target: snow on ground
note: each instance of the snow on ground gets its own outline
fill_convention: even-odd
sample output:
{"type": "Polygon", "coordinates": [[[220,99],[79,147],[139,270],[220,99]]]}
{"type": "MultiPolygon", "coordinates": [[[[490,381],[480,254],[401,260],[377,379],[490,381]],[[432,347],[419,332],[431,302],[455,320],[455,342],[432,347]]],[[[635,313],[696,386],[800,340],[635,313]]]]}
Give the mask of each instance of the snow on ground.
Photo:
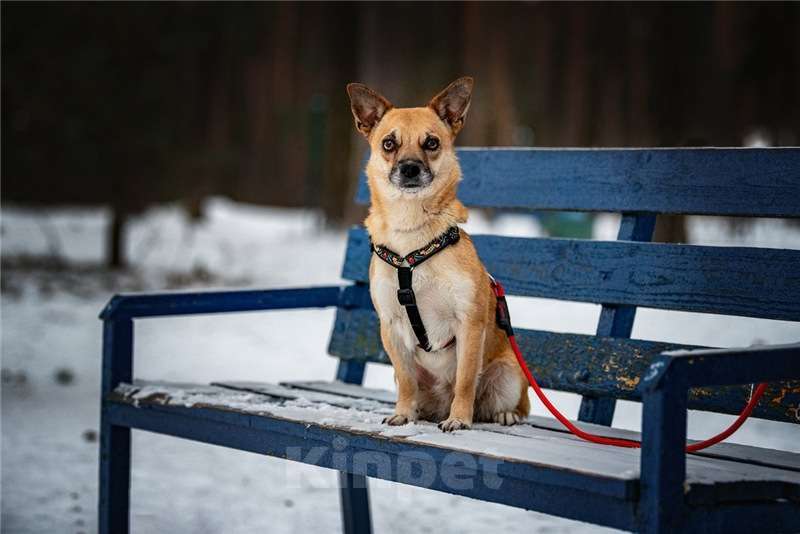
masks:
{"type": "MultiPolygon", "coordinates": [[[[184,287],[281,287],[338,283],[345,242],[345,232],[324,230],[315,212],[246,206],[216,198],[207,204],[205,220],[193,226],[178,207],[161,205],[136,218],[129,226],[128,253],[135,267],[127,274],[110,273],[96,266],[102,257],[108,211],[100,209],[33,210],[4,206],[2,213],[2,490],[2,532],[93,532],[96,528],[96,481],[100,348],[100,324],[96,315],[113,292],[184,287]]],[[[135,431],[132,492],[133,532],[213,533],[340,531],[336,473],[318,468],[135,431]]],[[[136,327],[135,375],[173,381],[207,382],[220,379],[262,381],[332,378],[336,361],[324,354],[334,312],[315,310],[140,320],[136,327]]],[[[371,481],[372,508],[376,531],[515,532],[600,532],[594,526],[400,485],[371,481]]],[[[641,309],[634,337],[721,346],[800,341],[800,326],[791,323],[641,309]]],[[[691,218],[689,230],[693,243],[800,248],[800,232],[780,221],[761,220],[732,234],[724,223],[710,218],[691,218]]],[[[586,333],[592,333],[600,310],[595,305],[511,298],[512,313],[518,326],[586,333]]],[[[731,441],[800,451],[796,429],[777,423],[750,421],[731,441]]],[[[467,231],[537,236],[541,229],[532,217],[508,214],[491,220],[474,212],[467,231]]],[[[691,414],[689,434],[697,439],[711,434],[731,420],[727,415],[691,414]]],[[[614,425],[627,428],[638,428],[639,405],[621,402],[614,425]]],[[[371,387],[393,388],[389,367],[371,366],[365,384],[371,387]]],[[[595,222],[596,236],[614,238],[617,219],[604,215],[595,222]]],[[[568,415],[575,416],[579,400],[572,395],[554,392],[553,399],[568,415]]],[[[545,414],[537,402],[533,412],[545,414]]]]}

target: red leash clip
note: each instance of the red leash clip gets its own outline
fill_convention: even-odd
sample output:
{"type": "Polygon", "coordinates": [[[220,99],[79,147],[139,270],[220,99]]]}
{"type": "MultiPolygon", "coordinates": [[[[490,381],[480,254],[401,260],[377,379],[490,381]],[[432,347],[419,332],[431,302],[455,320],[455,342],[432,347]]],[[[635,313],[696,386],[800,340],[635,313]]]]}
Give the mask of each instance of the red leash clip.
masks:
{"type": "Polygon", "coordinates": [[[510,318],[510,314],[502,285],[498,282],[490,275],[491,285],[497,300],[496,311],[496,321],[499,327],[504,330],[508,337],[512,337],[514,334],[510,318]]]}

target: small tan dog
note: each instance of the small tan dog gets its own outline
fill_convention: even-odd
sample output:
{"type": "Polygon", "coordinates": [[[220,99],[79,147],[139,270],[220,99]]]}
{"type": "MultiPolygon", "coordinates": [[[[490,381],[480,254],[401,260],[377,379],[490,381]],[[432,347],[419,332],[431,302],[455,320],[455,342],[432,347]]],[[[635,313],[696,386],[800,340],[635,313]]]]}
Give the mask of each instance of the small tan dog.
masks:
{"type": "MultiPolygon", "coordinates": [[[[413,290],[431,351],[421,348],[406,311],[399,301],[397,263],[393,266],[374,255],[369,269],[371,297],[379,316],[382,341],[394,367],[399,392],[394,415],[384,421],[390,425],[401,425],[420,419],[438,422],[443,431],[469,428],[474,421],[513,425],[529,413],[528,387],[504,331],[495,322],[496,299],[488,275],[468,235],[455,231],[460,238],[414,269],[413,290]]],[[[386,98],[362,84],[347,85],[356,127],[368,140],[372,153],[366,168],[372,205],[365,223],[373,244],[396,252],[397,259],[430,244],[467,219],[467,208],[455,197],[461,174],[453,143],[463,125],[469,107],[473,80],[464,76],[451,84],[422,108],[394,108],[386,98]]]]}

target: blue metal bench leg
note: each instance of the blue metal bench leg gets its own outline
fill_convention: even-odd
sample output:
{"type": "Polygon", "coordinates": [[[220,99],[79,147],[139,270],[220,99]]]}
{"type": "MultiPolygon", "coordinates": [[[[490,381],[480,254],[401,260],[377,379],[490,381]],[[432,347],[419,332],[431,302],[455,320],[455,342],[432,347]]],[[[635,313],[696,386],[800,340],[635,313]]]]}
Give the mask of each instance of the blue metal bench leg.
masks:
{"type": "Polygon", "coordinates": [[[371,534],[372,530],[367,482],[367,478],[363,476],[350,474],[343,472],[339,472],[343,528],[344,534],[371,534]]]}
{"type": "Polygon", "coordinates": [[[100,437],[99,501],[98,512],[99,519],[98,528],[99,534],[127,534],[129,530],[130,475],[131,459],[131,429],[110,424],[106,412],[105,397],[122,382],[131,382],[133,371],[132,363],[133,349],[133,323],[129,317],[104,321],[101,416],[100,437]]]}
{"type": "Polygon", "coordinates": [[[100,445],[99,528],[99,534],[127,534],[129,530],[129,508],[131,432],[130,428],[115,426],[104,421],[101,428],[100,445]]]}
{"type": "MultiPolygon", "coordinates": [[[[343,528],[344,534],[371,534],[372,530],[369,501],[367,477],[339,471],[340,492],[342,513],[343,528]]],[[[366,364],[360,362],[340,361],[337,371],[337,380],[349,383],[362,384],[366,364]]]]}
{"type": "MultiPolygon", "coordinates": [[[[682,531],[686,526],[683,522],[684,516],[684,483],[686,472],[686,455],[685,451],[688,397],[688,388],[682,379],[675,379],[645,391],[643,397],[640,499],[640,531],[650,534],[663,534],[682,531]]],[[[695,530],[702,531],[699,525],[693,525],[695,530]]]]}

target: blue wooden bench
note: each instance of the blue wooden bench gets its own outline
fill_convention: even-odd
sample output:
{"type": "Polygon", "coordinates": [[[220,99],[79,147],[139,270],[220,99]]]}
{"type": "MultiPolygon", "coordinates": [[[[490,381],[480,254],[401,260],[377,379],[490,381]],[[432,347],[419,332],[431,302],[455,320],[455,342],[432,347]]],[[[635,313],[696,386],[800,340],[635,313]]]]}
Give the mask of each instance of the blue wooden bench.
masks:
{"type": "MultiPolygon", "coordinates": [[[[513,428],[478,423],[473,430],[444,434],[428,423],[390,429],[379,422],[392,409],[393,393],[360,387],[367,363],[388,364],[377,333],[377,321],[368,293],[369,242],[362,227],[350,231],[342,277],[353,283],[339,287],[114,296],[100,316],[104,322],[99,517],[101,534],[124,533],[128,531],[131,429],[141,429],[339,470],[344,531],[371,532],[366,476],[380,478],[632,531],[655,532],[800,532],[800,454],[724,443],[697,453],[685,454],[687,409],[736,414],[744,407],[754,382],[768,381],[771,385],[752,416],[797,425],[800,421],[800,344],[725,350],[630,339],[636,306],[800,322],[800,251],[649,243],[658,213],[766,217],[800,217],[800,149],[670,149],[592,150],[466,149],[459,151],[464,177],[459,196],[468,206],[507,209],[612,212],[622,213],[617,242],[474,236],[481,258],[510,294],[602,304],[596,336],[517,329],[517,337],[529,365],[543,387],[582,394],[579,419],[586,428],[602,435],[642,439],[642,451],[591,444],[575,439],[550,418],[533,417],[513,428]],[[134,320],[144,317],[336,306],[337,312],[328,352],[339,359],[336,380],[280,384],[224,383],[197,386],[133,381],[134,320]],[[642,434],[610,428],[616,399],[643,401],[642,434]]],[[[368,199],[363,181],[356,200],[363,203],[368,199]]]]}

